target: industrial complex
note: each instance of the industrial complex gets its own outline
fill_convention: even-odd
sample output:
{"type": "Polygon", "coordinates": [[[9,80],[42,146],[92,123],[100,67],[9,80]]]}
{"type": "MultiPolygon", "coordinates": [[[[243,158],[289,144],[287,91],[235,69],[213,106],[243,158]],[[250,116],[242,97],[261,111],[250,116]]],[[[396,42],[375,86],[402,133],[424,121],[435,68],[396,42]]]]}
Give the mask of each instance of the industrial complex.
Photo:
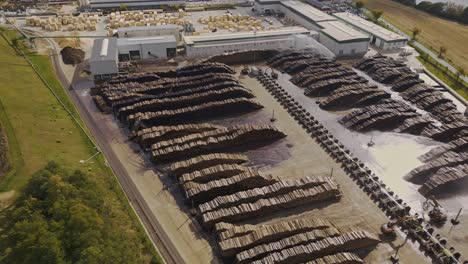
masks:
{"type": "Polygon", "coordinates": [[[80,0],[81,10],[93,10],[72,16],[18,18],[10,21],[38,51],[45,46],[59,52],[59,45],[83,55],[78,62],[68,63],[62,50],[62,59],[52,56],[57,72],[72,84],[67,91],[98,142],[146,230],[166,263],[277,263],[300,264],[421,263],[459,264],[468,262],[468,238],[464,232],[468,226],[468,215],[458,208],[465,203],[468,184],[468,131],[467,102],[425,69],[410,51],[406,37],[372,23],[351,5],[352,12],[335,12],[316,1],[278,0],[254,0],[229,8],[185,1],[114,0],[80,0]],[[124,4],[128,10],[115,11],[124,4]]]}

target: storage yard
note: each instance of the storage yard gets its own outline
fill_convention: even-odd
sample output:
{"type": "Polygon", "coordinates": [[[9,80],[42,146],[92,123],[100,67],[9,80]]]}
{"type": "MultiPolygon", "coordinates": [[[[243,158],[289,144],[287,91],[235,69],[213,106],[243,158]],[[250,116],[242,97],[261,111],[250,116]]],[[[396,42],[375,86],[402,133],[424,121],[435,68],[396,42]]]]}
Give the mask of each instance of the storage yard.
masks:
{"type": "Polygon", "coordinates": [[[254,9],[240,7],[231,11],[188,12],[181,10],[169,14],[150,10],[143,11],[113,12],[108,16],[54,20],[33,19],[17,22],[59,36],[71,21],[81,31],[79,23],[94,25],[95,31],[77,34],[114,35],[95,39],[92,52],[85,46],[87,62],[78,65],[73,80],[73,93],[108,146],[105,151],[112,153],[112,164],[118,160],[127,177],[121,186],[133,185],[138,194],[131,202],[139,205],[152,223],[149,231],[167,263],[432,263],[463,263],[468,256],[467,217],[463,207],[468,201],[468,126],[465,103],[457,100],[427,75],[415,72],[408,61],[393,58],[406,39],[352,19],[348,14],[329,15],[299,2],[256,0],[254,9]],[[122,70],[122,63],[143,62],[132,72],[122,70]],[[388,51],[390,56],[380,55],[379,51],[388,51]],[[82,74],[89,67],[91,77],[82,74]]]}

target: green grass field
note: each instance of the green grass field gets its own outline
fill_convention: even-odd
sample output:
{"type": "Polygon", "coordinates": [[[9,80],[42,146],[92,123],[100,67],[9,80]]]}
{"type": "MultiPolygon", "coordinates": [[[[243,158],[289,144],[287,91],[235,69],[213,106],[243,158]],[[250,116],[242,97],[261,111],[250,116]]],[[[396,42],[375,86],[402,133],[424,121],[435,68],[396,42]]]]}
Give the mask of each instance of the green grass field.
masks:
{"type": "Polygon", "coordinates": [[[436,51],[443,45],[447,48],[446,57],[451,64],[462,67],[468,72],[468,26],[451,21],[439,18],[411,7],[403,5],[391,0],[364,0],[366,8],[370,10],[375,9],[380,9],[384,11],[383,18],[387,21],[407,34],[411,36],[411,30],[416,26],[420,28],[423,32],[418,36],[418,40],[428,47],[436,51]]]}
{"type": "MultiPolygon", "coordinates": [[[[0,96],[1,112],[0,117],[5,128],[10,144],[11,157],[14,169],[6,175],[0,186],[0,191],[20,188],[28,180],[30,175],[44,166],[48,161],[53,160],[70,167],[80,167],[79,161],[92,155],[95,151],[76,125],[35,73],[25,59],[17,55],[3,38],[0,41],[0,84],[0,96]]],[[[52,68],[47,56],[37,55],[31,55],[32,60],[38,65],[39,70],[49,78],[58,82],[50,72],[52,68]]],[[[98,170],[98,165],[88,165],[93,170],[98,170]]],[[[62,96],[66,97],[65,92],[61,89],[62,96]]],[[[55,86],[61,85],[57,82],[55,86]]]]}
{"type": "MultiPolygon", "coordinates": [[[[93,145],[41,80],[24,58],[17,54],[4,38],[0,37],[0,120],[8,139],[10,161],[13,167],[0,182],[0,192],[15,190],[18,194],[34,173],[43,168],[50,161],[54,161],[68,168],[88,171],[108,192],[102,194],[115,210],[115,215],[119,217],[121,225],[128,228],[132,232],[139,232],[139,239],[134,242],[140,246],[147,262],[161,263],[160,259],[143,230],[110,169],[105,165],[103,157],[99,156],[91,162],[83,165],[79,161],[84,160],[96,153],[93,145]]],[[[46,79],[54,91],[71,111],[73,116],[79,117],[71,102],[56,76],[48,57],[28,52],[28,56],[39,71],[46,79]]],[[[0,28],[8,40],[16,37],[16,33],[0,28]]]]}

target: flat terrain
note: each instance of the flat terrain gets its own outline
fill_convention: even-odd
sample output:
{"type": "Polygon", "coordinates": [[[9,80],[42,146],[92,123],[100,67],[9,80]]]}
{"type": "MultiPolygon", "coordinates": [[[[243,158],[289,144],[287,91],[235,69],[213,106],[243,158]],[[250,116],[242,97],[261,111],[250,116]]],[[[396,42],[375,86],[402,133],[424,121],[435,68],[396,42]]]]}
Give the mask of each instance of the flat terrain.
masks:
{"type": "MultiPolygon", "coordinates": [[[[95,151],[76,125],[29,65],[24,58],[17,55],[4,39],[0,37],[0,95],[0,116],[9,140],[14,169],[6,176],[0,185],[0,190],[4,191],[21,187],[29,179],[30,175],[41,168],[50,160],[54,160],[69,167],[82,167],[78,161],[92,156],[95,151]]],[[[49,77],[51,73],[46,71],[46,67],[52,68],[47,56],[39,55],[32,55],[33,59],[41,65],[40,69],[49,77]]],[[[86,168],[97,170],[99,166],[87,163],[86,168]]]]}
{"type": "MultiPolygon", "coordinates": [[[[132,235],[124,238],[137,248],[141,257],[141,263],[161,263],[160,259],[145,234],[112,173],[106,165],[101,155],[81,165],[80,160],[86,160],[97,152],[92,144],[53,94],[41,80],[24,58],[18,55],[5,39],[0,36],[0,120],[8,139],[9,152],[13,169],[0,181],[0,205],[5,205],[4,201],[13,201],[15,195],[19,194],[21,189],[28,181],[33,174],[41,169],[50,161],[54,161],[70,169],[80,169],[88,172],[102,188],[101,198],[111,207],[110,211],[115,218],[116,223],[121,229],[123,233],[127,232],[132,235]]],[[[82,123],[65,91],[57,79],[47,55],[29,54],[30,58],[38,70],[46,78],[52,89],[71,112],[72,115],[78,118],[78,122],[82,123]]],[[[3,32],[8,36],[13,37],[12,32],[3,32]]],[[[4,223],[0,222],[1,229],[4,223]]]]}
{"type": "Polygon", "coordinates": [[[467,43],[468,37],[468,26],[451,21],[442,19],[408,6],[403,5],[391,0],[363,0],[368,9],[380,9],[384,11],[383,18],[407,34],[411,36],[411,31],[415,26],[419,27],[423,32],[417,37],[421,42],[437,51],[443,44],[447,49],[446,57],[452,61],[457,66],[462,66],[466,71],[468,68],[468,47],[467,43]]]}

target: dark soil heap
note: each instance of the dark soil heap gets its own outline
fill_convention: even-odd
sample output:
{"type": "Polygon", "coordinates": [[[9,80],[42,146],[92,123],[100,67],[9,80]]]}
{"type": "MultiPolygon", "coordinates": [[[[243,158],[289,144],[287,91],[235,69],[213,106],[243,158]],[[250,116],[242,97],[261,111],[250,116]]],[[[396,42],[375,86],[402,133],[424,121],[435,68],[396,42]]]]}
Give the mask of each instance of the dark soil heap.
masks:
{"type": "Polygon", "coordinates": [[[62,57],[64,63],[70,65],[75,65],[80,63],[84,60],[85,54],[85,52],[79,49],[76,49],[69,46],[66,46],[66,47],[62,49],[60,53],[61,53],[62,57]]]}

